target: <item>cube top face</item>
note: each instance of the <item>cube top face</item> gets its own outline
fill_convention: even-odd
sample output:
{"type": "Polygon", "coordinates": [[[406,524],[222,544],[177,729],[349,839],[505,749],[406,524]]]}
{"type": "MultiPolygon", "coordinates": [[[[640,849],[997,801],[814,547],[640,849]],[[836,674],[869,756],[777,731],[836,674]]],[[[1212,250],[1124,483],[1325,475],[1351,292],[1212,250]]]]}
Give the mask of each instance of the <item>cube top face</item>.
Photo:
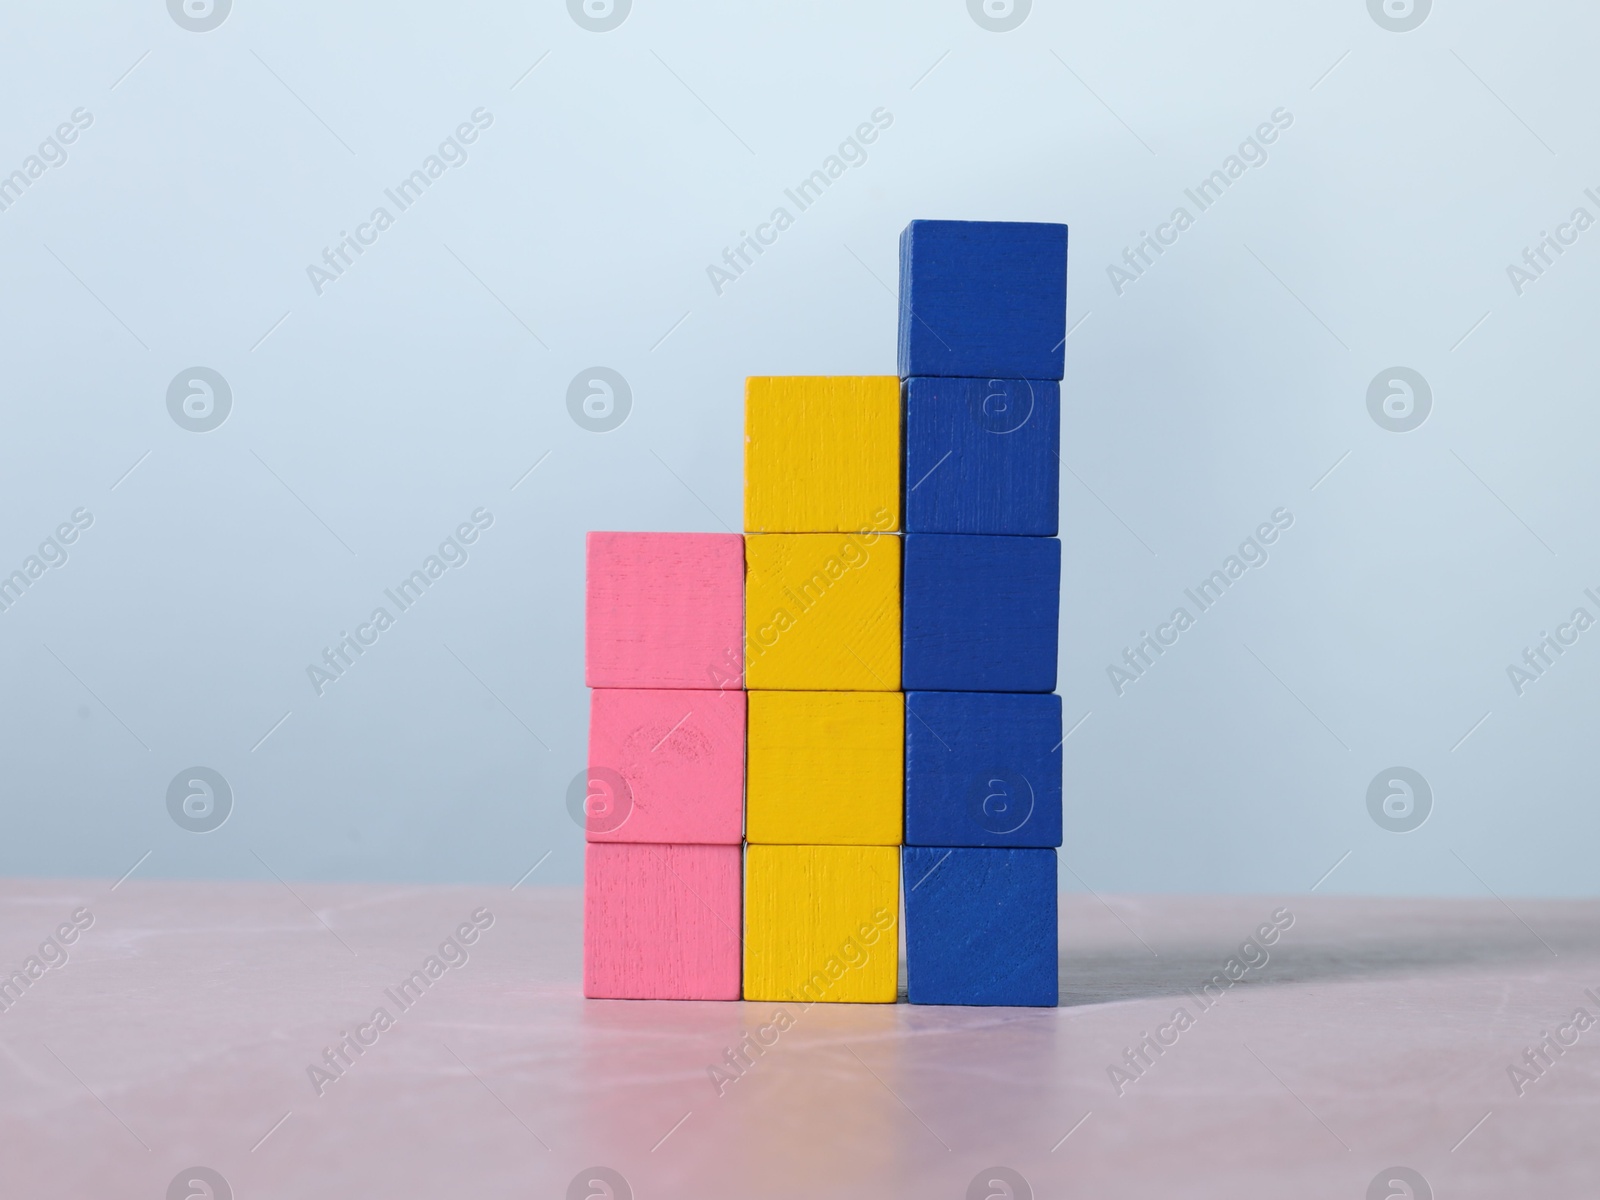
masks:
{"type": "Polygon", "coordinates": [[[864,534],[767,534],[746,536],[746,686],[752,689],[898,691],[901,677],[900,578],[900,537],[868,532],[864,534]]]}
{"type": "Polygon", "coordinates": [[[1057,861],[1054,849],[905,848],[908,1000],[915,1004],[1054,1006],[1058,1004],[1057,861]]]}
{"type": "Polygon", "coordinates": [[[903,797],[904,707],[901,692],[826,692],[758,691],[749,693],[749,713],[746,836],[750,843],[798,844],[895,845],[901,841],[903,797]]]}
{"type": "Polygon", "coordinates": [[[899,376],[958,376],[1059,380],[1063,377],[1068,230],[1064,224],[914,220],[907,226],[900,241],[900,277],[899,376]]]}
{"type": "Polygon", "coordinates": [[[745,735],[745,692],[734,690],[686,690],[596,689],[591,692],[587,800],[585,804],[586,835],[589,841],[656,843],[740,844],[742,838],[745,735]]]}
{"type": "Polygon", "coordinates": [[[746,922],[743,997],[759,1001],[895,1003],[898,987],[899,849],[895,847],[750,845],[746,858],[746,922]]]}
{"type": "Polygon", "coordinates": [[[590,688],[742,688],[743,542],[738,534],[590,532],[587,541],[586,682],[590,688]]]}
{"type": "Polygon", "coordinates": [[[1047,538],[927,534],[905,534],[903,677],[906,691],[1051,692],[1055,690],[1058,641],[1060,580],[1060,542],[1047,538]]]}
{"type": "Polygon", "coordinates": [[[741,848],[730,846],[590,843],[586,848],[584,950],[584,995],[591,998],[737,1000],[740,994],[741,848]]]}
{"type": "Polygon", "coordinates": [[[906,532],[1055,536],[1058,530],[1059,494],[1060,384],[1052,380],[917,377],[905,380],[905,480],[904,521],[906,532]]]}
{"type": "Polygon", "coordinates": [[[987,847],[1057,847],[1062,841],[1062,728],[1060,696],[1039,694],[944,692],[910,692],[906,696],[905,837],[907,845],[987,847]]]}
{"type": "Polygon", "coordinates": [[[891,531],[899,529],[900,487],[900,403],[897,377],[749,377],[745,385],[745,531],[766,533],[891,531]]]}

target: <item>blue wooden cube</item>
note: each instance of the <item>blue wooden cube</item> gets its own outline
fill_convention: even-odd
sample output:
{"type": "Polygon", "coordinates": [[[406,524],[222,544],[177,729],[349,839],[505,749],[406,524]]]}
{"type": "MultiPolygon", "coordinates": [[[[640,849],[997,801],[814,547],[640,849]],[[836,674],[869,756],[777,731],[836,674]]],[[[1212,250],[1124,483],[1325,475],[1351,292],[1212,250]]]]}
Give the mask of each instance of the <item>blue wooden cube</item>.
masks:
{"type": "Polygon", "coordinates": [[[1060,582],[1060,542],[1052,538],[907,533],[903,540],[902,687],[907,691],[1053,692],[1056,680],[1060,582]]]}
{"type": "Polygon", "coordinates": [[[914,377],[903,382],[905,480],[905,531],[912,532],[1055,536],[1058,528],[1059,494],[1060,383],[1050,380],[914,377]]]}
{"type": "Polygon", "coordinates": [[[902,233],[900,247],[900,307],[898,360],[900,376],[953,376],[1059,380],[1063,377],[1068,229],[1064,224],[915,220],[902,233]]]}
{"type": "Polygon", "coordinates": [[[1062,842],[1062,710],[1060,696],[1021,693],[910,692],[905,695],[904,840],[906,845],[951,847],[1057,847],[1062,842]]]}
{"type": "Polygon", "coordinates": [[[907,846],[903,851],[908,999],[914,1004],[1054,1006],[1058,1004],[1056,850],[1032,848],[940,848],[907,846]]]}

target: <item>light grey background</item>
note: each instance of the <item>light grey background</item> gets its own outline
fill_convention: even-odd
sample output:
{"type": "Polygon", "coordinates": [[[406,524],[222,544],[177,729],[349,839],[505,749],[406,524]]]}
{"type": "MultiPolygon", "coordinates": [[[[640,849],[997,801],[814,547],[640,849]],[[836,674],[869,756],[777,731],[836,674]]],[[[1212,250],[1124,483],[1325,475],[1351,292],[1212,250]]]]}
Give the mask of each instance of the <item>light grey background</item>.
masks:
{"type": "Polygon", "coordinates": [[[1596,629],[1518,696],[1505,669],[1600,587],[1592,352],[1598,230],[1588,232],[1519,296],[1505,269],[1600,186],[1600,133],[1592,119],[1592,5],[1441,0],[1413,32],[1385,31],[1360,0],[1289,6],[1041,3],[1012,33],[980,29],[960,0],[778,5],[640,2],[614,32],[581,29],[562,4],[238,4],[213,32],[180,29],[161,2],[9,6],[0,23],[0,173],[10,173],[78,107],[94,116],[67,154],[1,213],[0,569],[9,574],[79,506],[94,523],[0,620],[4,873],[419,881],[577,882],[583,845],[563,798],[584,757],[582,546],[585,529],[737,530],[741,503],[741,378],[750,373],[892,373],[897,233],[913,217],[1063,220],[1072,227],[1061,507],[1065,557],[1060,685],[1069,726],[1064,887],[1123,890],[1272,891],[1318,890],[1502,895],[1594,892],[1596,629]],[[1120,697],[1106,670],[1281,505],[1295,518],[1272,552],[1120,697]],[[454,569],[320,697],[305,670],[480,506],[494,521],[454,569]],[[894,121],[855,167],[719,297],[705,270],[881,106],[894,121]],[[494,120],[453,168],[319,296],[305,270],[481,106],[494,120]],[[168,817],[168,781],[194,764],[220,771],[235,794],[227,823],[196,835],[168,817]],[[1420,771],[1435,795],[1427,823],[1396,835],[1368,815],[1368,782],[1394,765],[1420,771]],[[591,434],[568,417],[568,382],[596,364],[623,374],[634,406],[615,432],[591,434]],[[215,431],[187,432],[166,411],[168,382],[197,364],[227,378],[234,407],[215,431]],[[1368,415],[1368,383],[1398,364],[1427,378],[1434,406],[1420,429],[1389,433],[1368,415]],[[1279,107],[1294,117],[1269,153],[1204,214],[1184,197],[1279,107]],[[1119,297],[1106,267],[1181,204],[1195,224],[1119,297]]]}

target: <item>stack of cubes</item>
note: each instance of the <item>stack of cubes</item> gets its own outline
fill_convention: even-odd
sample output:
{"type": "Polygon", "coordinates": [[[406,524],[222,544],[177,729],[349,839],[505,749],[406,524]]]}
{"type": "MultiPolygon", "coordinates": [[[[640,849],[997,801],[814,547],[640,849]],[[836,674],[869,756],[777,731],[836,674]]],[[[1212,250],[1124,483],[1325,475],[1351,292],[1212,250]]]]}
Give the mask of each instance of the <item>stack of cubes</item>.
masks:
{"type": "Polygon", "coordinates": [[[738,999],[740,994],[741,857],[746,709],[742,688],[743,548],[739,535],[594,532],[587,541],[586,681],[591,691],[589,761],[584,809],[586,832],[584,995],[592,997],[652,999],[738,999]]]}
{"type": "Polygon", "coordinates": [[[906,708],[904,871],[908,998],[914,1004],[1053,1005],[1057,1004],[1057,851],[1062,835],[1062,718],[1056,680],[1061,554],[1058,532],[1060,393],[1065,335],[1067,228],[1057,224],[915,221],[901,235],[899,361],[905,415],[903,680],[906,708]]]}
{"type": "Polygon", "coordinates": [[[893,1002],[897,999],[899,860],[902,830],[904,718],[901,672],[900,405],[896,377],[785,377],[747,379],[745,403],[746,648],[749,712],[746,799],[746,921],[744,996],[748,1000],[893,1002]]]}
{"type": "Polygon", "coordinates": [[[1057,517],[1067,233],[1064,225],[914,221],[901,238],[899,377],[756,377],[746,380],[745,535],[590,533],[585,674],[592,693],[586,799],[585,992],[587,997],[895,1002],[903,877],[908,999],[915,1004],[1056,1005],[1056,852],[1062,833],[1061,705],[1055,692],[1060,569],[1057,517]]]}

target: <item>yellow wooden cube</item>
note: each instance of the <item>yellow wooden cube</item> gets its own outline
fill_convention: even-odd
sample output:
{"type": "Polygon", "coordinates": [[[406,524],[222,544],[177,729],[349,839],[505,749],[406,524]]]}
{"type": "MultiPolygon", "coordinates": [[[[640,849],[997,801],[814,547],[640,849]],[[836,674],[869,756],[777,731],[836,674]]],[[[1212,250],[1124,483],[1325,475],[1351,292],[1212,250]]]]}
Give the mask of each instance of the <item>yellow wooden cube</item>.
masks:
{"type": "Polygon", "coordinates": [[[890,846],[752,845],[747,848],[745,894],[744,999],[760,1001],[893,1003],[897,999],[899,848],[890,846]]]}
{"type": "Polygon", "coordinates": [[[745,530],[749,532],[850,532],[899,529],[901,417],[898,378],[891,376],[861,377],[751,377],[746,380],[745,530]]]}
{"type": "Polygon", "coordinates": [[[901,687],[901,548],[898,536],[870,532],[853,534],[768,534],[746,536],[746,687],[750,689],[896,691],[901,687]]]}
{"type": "Polygon", "coordinates": [[[749,843],[893,845],[902,841],[904,726],[903,694],[896,692],[755,691],[748,694],[745,836],[749,843]]]}

